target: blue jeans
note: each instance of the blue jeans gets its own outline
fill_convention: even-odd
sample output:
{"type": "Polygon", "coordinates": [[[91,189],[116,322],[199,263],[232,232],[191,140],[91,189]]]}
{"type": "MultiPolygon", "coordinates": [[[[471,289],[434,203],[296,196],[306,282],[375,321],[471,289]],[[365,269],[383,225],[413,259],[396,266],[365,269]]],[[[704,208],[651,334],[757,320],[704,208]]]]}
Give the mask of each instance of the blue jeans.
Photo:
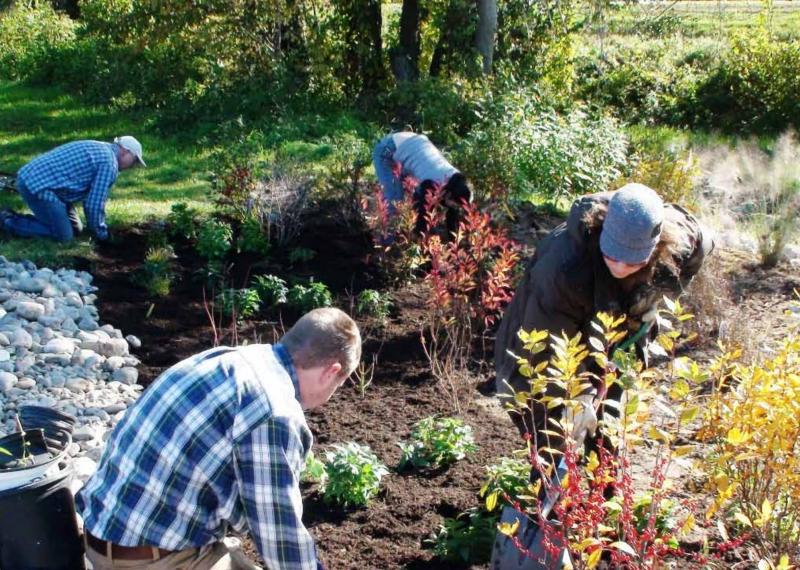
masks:
{"type": "Polygon", "coordinates": [[[384,197],[389,204],[390,213],[394,214],[395,210],[395,203],[403,200],[404,196],[402,181],[402,177],[396,177],[393,172],[393,168],[395,163],[394,156],[396,148],[392,135],[388,135],[380,140],[374,148],[372,158],[377,178],[382,187],[384,197]]]}
{"type": "Polygon", "coordinates": [[[52,202],[43,200],[29,191],[23,181],[18,178],[17,183],[18,192],[34,215],[16,214],[8,218],[5,223],[5,229],[13,235],[21,237],[41,237],[53,239],[60,242],[70,242],[73,238],[73,226],[70,220],[68,205],[59,200],[52,202]]]}

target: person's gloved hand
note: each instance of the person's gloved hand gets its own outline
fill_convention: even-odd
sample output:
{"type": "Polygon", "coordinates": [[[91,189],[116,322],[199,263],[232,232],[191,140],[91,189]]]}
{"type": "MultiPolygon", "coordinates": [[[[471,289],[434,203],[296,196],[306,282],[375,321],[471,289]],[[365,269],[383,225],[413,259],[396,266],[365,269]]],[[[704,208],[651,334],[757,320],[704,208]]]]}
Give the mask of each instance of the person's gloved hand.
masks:
{"type": "Polygon", "coordinates": [[[572,425],[571,437],[580,447],[587,435],[593,436],[597,430],[598,420],[594,405],[595,394],[591,393],[587,393],[577,397],[572,405],[566,407],[565,416],[566,421],[572,425]]]}

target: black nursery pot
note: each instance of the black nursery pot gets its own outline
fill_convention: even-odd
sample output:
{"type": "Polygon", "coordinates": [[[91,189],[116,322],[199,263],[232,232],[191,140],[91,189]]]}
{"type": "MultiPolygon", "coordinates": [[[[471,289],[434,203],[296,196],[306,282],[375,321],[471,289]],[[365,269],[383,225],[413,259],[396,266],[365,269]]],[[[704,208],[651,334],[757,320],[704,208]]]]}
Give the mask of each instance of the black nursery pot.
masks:
{"type": "Polygon", "coordinates": [[[56,455],[48,450],[43,429],[31,429],[23,435],[17,431],[0,439],[0,448],[11,454],[0,453],[0,473],[7,473],[11,471],[17,471],[30,470],[41,466],[54,460],[56,455]]]}
{"type": "Polygon", "coordinates": [[[28,459],[21,461],[23,445],[21,434],[15,433],[0,439],[0,445],[12,453],[13,458],[0,453],[0,475],[19,475],[24,481],[25,471],[47,471],[49,475],[36,478],[19,486],[0,491],[0,569],[27,570],[84,570],[83,547],[78,528],[73,497],[70,486],[73,474],[72,465],[65,452],[70,443],[74,418],[43,407],[26,416],[24,407],[20,411],[21,420],[26,431],[25,438],[28,459]]]}

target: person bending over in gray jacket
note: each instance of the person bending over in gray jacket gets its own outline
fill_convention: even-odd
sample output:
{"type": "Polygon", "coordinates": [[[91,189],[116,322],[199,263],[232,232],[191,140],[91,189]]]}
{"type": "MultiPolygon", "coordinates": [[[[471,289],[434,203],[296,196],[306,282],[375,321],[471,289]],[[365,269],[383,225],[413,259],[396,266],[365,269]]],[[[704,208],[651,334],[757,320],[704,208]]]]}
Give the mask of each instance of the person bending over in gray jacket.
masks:
{"type": "Polygon", "coordinates": [[[419,181],[414,193],[414,205],[417,212],[417,231],[424,229],[425,198],[427,193],[438,187],[442,187],[444,194],[444,202],[447,207],[446,218],[446,227],[449,234],[456,231],[460,217],[460,207],[464,202],[468,203],[472,201],[472,193],[465,176],[448,161],[439,150],[425,135],[405,131],[388,134],[378,142],[373,151],[373,162],[378,180],[382,187],[384,198],[388,201],[391,213],[395,212],[395,204],[404,199],[403,179],[410,176],[419,181]]]}

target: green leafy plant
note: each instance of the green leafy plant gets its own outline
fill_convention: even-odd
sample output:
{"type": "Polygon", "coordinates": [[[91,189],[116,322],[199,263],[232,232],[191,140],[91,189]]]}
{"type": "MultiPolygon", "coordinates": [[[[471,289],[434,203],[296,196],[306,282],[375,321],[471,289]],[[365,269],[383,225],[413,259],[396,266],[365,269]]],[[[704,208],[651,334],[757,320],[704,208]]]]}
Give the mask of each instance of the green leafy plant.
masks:
{"type": "Polygon", "coordinates": [[[383,294],[376,290],[371,289],[367,289],[358,294],[356,301],[356,311],[359,315],[372,316],[384,322],[388,317],[391,306],[391,301],[387,295],[383,294]]]}
{"type": "Polygon", "coordinates": [[[307,285],[299,284],[292,286],[287,295],[287,304],[294,309],[302,313],[307,312],[316,308],[332,306],[332,296],[327,286],[321,282],[311,282],[307,285]]]}
{"type": "Polygon", "coordinates": [[[486,509],[490,512],[494,511],[498,503],[509,505],[513,502],[510,498],[522,496],[529,485],[531,464],[527,456],[510,457],[501,458],[500,462],[487,467],[487,479],[478,494],[485,499],[486,509]]]}
{"type": "Polygon", "coordinates": [[[167,224],[168,232],[172,238],[178,238],[188,240],[194,240],[197,236],[199,215],[196,209],[190,207],[184,203],[179,203],[172,205],[170,214],[167,217],[167,224]]]}
{"type": "Polygon", "coordinates": [[[230,226],[223,222],[213,220],[204,224],[198,232],[197,245],[198,253],[209,260],[218,260],[223,258],[231,248],[232,232],[230,226]]]}
{"type": "Polygon", "coordinates": [[[326,452],[326,468],[327,482],[324,489],[324,500],[329,503],[335,503],[346,507],[351,506],[366,506],[379,491],[381,478],[389,473],[387,469],[369,447],[352,442],[346,444],[333,446],[335,450],[326,452]]]}
{"type": "Polygon", "coordinates": [[[454,518],[446,518],[438,529],[429,536],[425,543],[433,552],[438,559],[448,562],[457,563],[482,564],[489,560],[496,534],[499,518],[498,514],[489,514],[477,508],[471,508],[454,518]]]}
{"type": "Polygon", "coordinates": [[[436,468],[449,465],[471,453],[477,450],[471,427],[464,424],[462,420],[454,418],[430,416],[421,420],[414,425],[410,440],[406,443],[399,443],[402,453],[399,468],[436,468]]]}
{"type": "Polygon", "coordinates": [[[247,288],[243,289],[237,289],[229,288],[221,291],[217,297],[217,302],[223,313],[228,316],[234,316],[238,319],[245,319],[254,315],[258,310],[261,301],[256,290],[247,288]]]}
{"type": "Polygon", "coordinates": [[[247,215],[241,225],[238,244],[240,251],[249,252],[263,255],[267,254],[270,248],[270,243],[267,235],[264,230],[259,219],[251,215],[247,215]]]}
{"type": "Polygon", "coordinates": [[[289,263],[293,265],[299,263],[306,263],[312,260],[316,256],[316,252],[308,248],[302,247],[297,247],[292,249],[289,253],[288,258],[289,263]]]}
{"type": "Polygon", "coordinates": [[[176,258],[173,249],[169,246],[162,246],[160,247],[152,247],[147,251],[144,262],[139,270],[133,277],[133,281],[146,289],[151,296],[158,297],[168,296],[175,276],[172,266],[172,261],[176,258]]]}
{"type": "Polygon", "coordinates": [[[324,487],[327,477],[325,463],[317,458],[312,450],[307,456],[305,461],[304,468],[301,474],[301,481],[309,483],[318,483],[324,487]]]}
{"type": "Polygon", "coordinates": [[[272,307],[286,303],[289,290],[285,281],[279,277],[274,275],[257,275],[253,281],[253,287],[257,292],[263,304],[267,306],[272,307]]]}

